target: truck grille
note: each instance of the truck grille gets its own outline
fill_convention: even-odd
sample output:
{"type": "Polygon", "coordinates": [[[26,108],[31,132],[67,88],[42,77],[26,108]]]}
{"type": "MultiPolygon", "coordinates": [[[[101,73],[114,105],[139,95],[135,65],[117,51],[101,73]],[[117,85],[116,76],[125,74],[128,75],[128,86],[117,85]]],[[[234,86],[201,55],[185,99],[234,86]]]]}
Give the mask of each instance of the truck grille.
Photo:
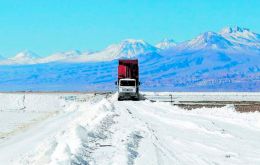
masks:
{"type": "Polygon", "coordinates": [[[123,92],[133,92],[133,89],[122,89],[123,92]]]}

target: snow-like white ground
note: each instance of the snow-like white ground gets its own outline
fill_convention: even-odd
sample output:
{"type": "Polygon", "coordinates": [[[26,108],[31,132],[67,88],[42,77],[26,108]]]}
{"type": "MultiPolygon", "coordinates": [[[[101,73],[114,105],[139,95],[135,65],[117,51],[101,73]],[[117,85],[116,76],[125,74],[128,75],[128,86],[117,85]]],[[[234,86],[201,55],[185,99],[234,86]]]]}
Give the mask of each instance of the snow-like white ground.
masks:
{"type": "Polygon", "coordinates": [[[164,101],[170,101],[172,98],[172,101],[176,102],[181,101],[237,101],[253,101],[260,102],[260,92],[143,92],[143,95],[147,98],[151,100],[164,101]]]}
{"type": "Polygon", "coordinates": [[[24,94],[0,94],[0,105],[1,109],[0,116],[1,121],[0,130],[1,134],[0,147],[0,162],[6,164],[121,164],[215,164],[260,164],[260,112],[248,113],[237,113],[232,105],[228,105],[222,108],[202,108],[189,111],[171,105],[167,103],[144,101],[124,101],[120,102],[116,101],[116,94],[106,99],[105,95],[81,94],[24,94]],[[18,127],[22,125],[26,125],[23,127],[18,127]]]}

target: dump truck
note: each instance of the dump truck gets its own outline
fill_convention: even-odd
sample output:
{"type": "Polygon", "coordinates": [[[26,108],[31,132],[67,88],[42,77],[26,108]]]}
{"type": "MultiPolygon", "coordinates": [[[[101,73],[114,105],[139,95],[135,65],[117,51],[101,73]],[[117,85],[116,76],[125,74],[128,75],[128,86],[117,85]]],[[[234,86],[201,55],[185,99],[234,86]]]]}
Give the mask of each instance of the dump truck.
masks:
{"type": "Polygon", "coordinates": [[[118,62],[118,78],[116,82],[116,83],[118,90],[118,100],[139,100],[139,84],[140,86],[139,77],[139,73],[138,60],[136,59],[119,59],[118,62]]]}

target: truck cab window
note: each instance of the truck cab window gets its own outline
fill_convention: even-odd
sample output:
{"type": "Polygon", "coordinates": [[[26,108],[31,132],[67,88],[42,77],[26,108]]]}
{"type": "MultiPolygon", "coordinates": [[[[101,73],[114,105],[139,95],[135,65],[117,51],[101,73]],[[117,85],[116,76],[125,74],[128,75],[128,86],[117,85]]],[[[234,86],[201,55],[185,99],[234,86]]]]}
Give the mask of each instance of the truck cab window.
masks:
{"type": "Polygon", "coordinates": [[[121,81],[120,84],[120,86],[135,86],[135,81],[121,81]]]}

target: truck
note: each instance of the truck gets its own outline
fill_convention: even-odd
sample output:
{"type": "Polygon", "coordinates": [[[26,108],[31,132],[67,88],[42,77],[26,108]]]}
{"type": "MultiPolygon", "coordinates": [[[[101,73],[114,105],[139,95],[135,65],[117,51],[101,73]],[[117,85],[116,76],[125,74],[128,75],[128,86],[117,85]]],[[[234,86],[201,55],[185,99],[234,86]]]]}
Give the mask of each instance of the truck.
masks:
{"type": "Polygon", "coordinates": [[[119,101],[124,100],[139,100],[139,84],[140,86],[139,77],[139,73],[138,60],[136,59],[119,59],[118,62],[118,77],[116,83],[118,90],[118,99],[119,101]]]}

